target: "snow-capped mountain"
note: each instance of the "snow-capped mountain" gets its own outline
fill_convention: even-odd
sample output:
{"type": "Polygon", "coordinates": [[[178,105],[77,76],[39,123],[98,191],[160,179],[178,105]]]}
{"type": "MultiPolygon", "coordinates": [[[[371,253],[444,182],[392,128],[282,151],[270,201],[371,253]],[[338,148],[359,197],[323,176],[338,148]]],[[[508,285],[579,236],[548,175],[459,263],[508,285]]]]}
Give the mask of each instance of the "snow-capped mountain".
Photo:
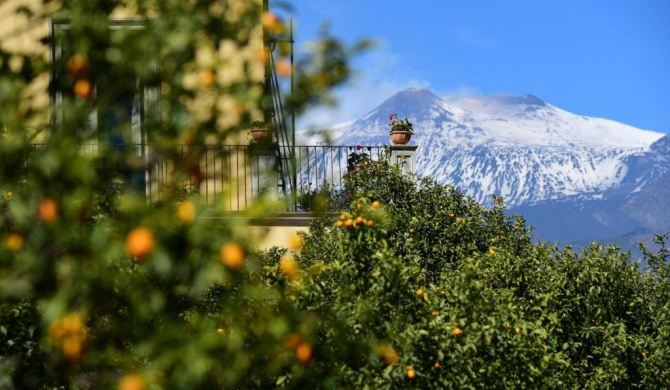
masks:
{"type": "Polygon", "coordinates": [[[396,112],[400,118],[408,117],[414,125],[415,133],[410,144],[418,144],[417,157],[418,175],[433,177],[442,182],[454,185],[484,204],[490,204],[490,194],[502,195],[509,206],[527,206],[565,199],[599,199],[641,191],[670,169],[667,140],[662,140],[663,133],[642,130],[610,120],[576,115],[551,105],[534,96],[492,96],[477,98],[441,98],[427,89],[409,89],[396,94],[358,120],[335,127],[332,136],[337,145],[388,145],[388,115],[396,112]]]}

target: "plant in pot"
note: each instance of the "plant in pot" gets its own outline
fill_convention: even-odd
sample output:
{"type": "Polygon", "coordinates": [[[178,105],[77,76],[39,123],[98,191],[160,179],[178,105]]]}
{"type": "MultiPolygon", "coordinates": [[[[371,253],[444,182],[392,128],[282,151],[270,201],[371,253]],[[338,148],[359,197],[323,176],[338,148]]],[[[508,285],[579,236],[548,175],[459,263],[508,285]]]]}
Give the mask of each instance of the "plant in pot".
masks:
{"type": "MultiPolygon", "coordinates": [[[[351,153],[349,153],[347,160],[347,166],[349,171],[357,170],[361,170],[364,166],[369,164],[371,160],[370,154],[365,152],[360,144],[355,147],[350,147],[351,153]]],[[[370,152],[371,148],[367,146],[367,151],[370,152]]]]}
{"type": "Polygon", "coordinates": [[[397,115],[398,114],[394,113],[389,115],[389,124],[390,128],[389,132],[392,142],[396,145],[405,145],[410,141],[411,137],[414,132],[412,123],[408,120],[407,116],[405,119],[399,120],[397,115]]]}
{"type": "Polygon", "coordinates": [[[249,130],[253,140],[258,143],[268,142],[272,139],[272,135],[271,135],[275,128],[271,122],[258,121],[254,121],[249,125],[249,130]]]}

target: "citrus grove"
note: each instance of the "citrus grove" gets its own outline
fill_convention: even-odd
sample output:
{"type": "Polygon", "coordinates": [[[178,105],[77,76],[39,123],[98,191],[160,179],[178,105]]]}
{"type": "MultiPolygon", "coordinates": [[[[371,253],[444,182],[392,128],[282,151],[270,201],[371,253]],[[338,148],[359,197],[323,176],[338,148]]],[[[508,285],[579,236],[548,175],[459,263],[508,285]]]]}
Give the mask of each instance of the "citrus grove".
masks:
{"type": "MultiPolygon", "coordinates": [[[[0,388],[106,388],[127,389],[200,388],[670,388],[670,330],[670,269],[663,236],[659,236],[660,251],[646,254],[644,270],[616,248],[594,244],[580,253],[534,241],[521,216],[507,216],[502,199],[496,197],[488,209],[451,187],[405,174],[381,161],[347,175],[345,191],[332,202],[349,206],[316,217],[307,232],[267,251],[259,251],[247,235],[246,222],[222,218],[224,205],[202,206],[198,194],[182,187],[183,177],[198,175],[197,159],[181,158],[179,145],[188,144],[192,151],[239,136],[243,125],[264,115],[263,70],[269,63],[267,51],[257,44],[263,27],[280,34],[287,28],[275,14],[264,13],[258,1],[228,0],[45,1],[38,7],[17,7],[17,17],[38,25],[53,17],[71,21],[62,38],[67,53],[51,65],[43,53],[0,48],[0,388]],[[150,204],[132,189],[133,174],[142,171],[134,155],[101,145],[99,154],[81,153],[81,146],[99,137],[90,130],[90,115],[114,103],[135,83],[161,87],[156,110],[147,110],[144,118],[153,154],[172,163],[172,178],[160,201],[150,204]],[[110,34],[110,19],[121,9],[148,21],[143,27],[110,34]],[[61,95],[57,117],[36,98],[40,87],[61,95]],[[120,83],[109,83],[111,73],[120,83]]],[[[296,74],[296,91],[286,103],[297,114],[315,104],[332,101],[330,90],[350,77],[349,59],[366,46],[362,43],[349,48],[325,34],[292,70],[284,56],[277,61],[279,75],[296,74]]],[[[274,212],[272,202],[258,202],[248,215],[274,212]]],[[[127,127],[108,130],[120,137],[132,138],[127,127]]]]}

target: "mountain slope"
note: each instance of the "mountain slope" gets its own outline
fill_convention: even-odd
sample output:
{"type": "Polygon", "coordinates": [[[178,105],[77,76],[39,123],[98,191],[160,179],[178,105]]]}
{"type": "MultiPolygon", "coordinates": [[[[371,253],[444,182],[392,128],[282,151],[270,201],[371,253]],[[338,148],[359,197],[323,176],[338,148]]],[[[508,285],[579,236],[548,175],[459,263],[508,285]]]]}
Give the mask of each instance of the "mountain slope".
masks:
{"type": "Polygon", "coordinates": [[[668,170],[670,163],[660,161],[651,145],[662,137],[661,133],[641,130],[609,120],[575,115],[555,107],[532,95],[523,97],[497,96],[478,98],[443,99],[425,89],[408,89],[394,95],[362,118],[338,129],[333,136],[337,144],[388,144],[388,113],[397,113],[402,118],[406,116],[414,123],[415,133],[412,142],[418,144],[417,163],[420,175],[432,176],[442,182],[454,185],[485,204],[490,203],[490,194],[502,195],[510,206],[526,206],[562,199],[601,199],[608,194],[634,192],[654,178],[668,170]],[[644,158],[653,162],[654,170],[645,165],[644,158]]]}

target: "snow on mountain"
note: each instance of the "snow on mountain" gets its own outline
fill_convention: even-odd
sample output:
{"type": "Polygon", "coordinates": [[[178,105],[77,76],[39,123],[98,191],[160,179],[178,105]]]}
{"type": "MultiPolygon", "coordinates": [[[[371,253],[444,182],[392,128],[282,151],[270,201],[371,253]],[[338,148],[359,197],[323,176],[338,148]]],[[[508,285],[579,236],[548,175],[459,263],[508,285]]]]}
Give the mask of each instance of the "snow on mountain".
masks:
{"type": "Polygon", "coordinates": [[[389,143],[388,130],[388,114],[394,113],[413,122],[415,131],[411,144],[418,144],[417,159],[418,173],[455,186],[485,204],[489,204],[491,193],[504,196],[508,205],[530,205],[550,200],[579,196],[589,199],[601,198],[608,192],[632,192],[652,178],[643,179],[644,173],[655,177],[670,169],[670,161],[661,159],[651,146],[665,134],[642,130],[610,120],[576,115],[553,106],[532,95],[522,97],[508,96],[492,96],[477,98],[441,98],[426,89],[408,89],[394,95],[360,119],[334,128],[332,135],[336,145],[384,145],[389,143]],[[647,170],[653,165],[655,172],[647,170]]]}

